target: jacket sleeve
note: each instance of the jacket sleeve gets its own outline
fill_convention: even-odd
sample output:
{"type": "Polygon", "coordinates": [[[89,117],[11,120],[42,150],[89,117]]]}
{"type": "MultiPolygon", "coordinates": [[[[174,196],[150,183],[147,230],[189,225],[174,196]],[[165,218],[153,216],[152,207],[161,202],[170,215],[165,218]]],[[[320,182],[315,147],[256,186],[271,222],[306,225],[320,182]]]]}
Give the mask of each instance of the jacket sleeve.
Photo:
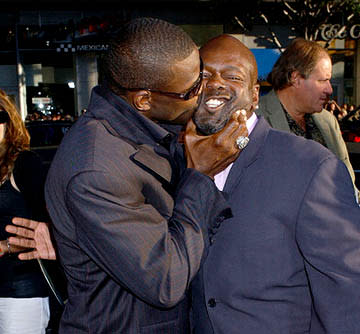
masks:
{"type": "Polygon", "coordinates": [[[229,213],[229,208],[221,192],[217,190],[213,181],[206,176],[192,169],[188,169],[182,175],[176,190],[172,217],[163,216],[142,194],[143,185],[137,178],[99,171],[85,172],[74,177],[67,189],[67,200],[69,211],[77,222],[77,237],[80,246],[102,270],[106,272],[118,283],[146,302],[159,307],[171,307],[181,300],[198,270],[209,242],[209,234],[214,233],[219,224],[229,213]]]}
{"type": "Polygon", "coordinates": [[[335,155],[338,151],[339,158],[346,166],[349,172],[352,179],[353,185],[354,183],[355,192],[358,193],[358,190],[355,185],[355,174],[352,166],[350,161],[349,154],[347,149],[346,144],[342,136],[341,130],[338,121],[335,117],[336,116],[331,115],[333,126],[332,126],[334,138],[334,145],[337,145],[335,155]]]}
{"type": "Polygon", "coordinates": [[[330,334],[349,333],[358,333],[360,320],[360,310],[359,306],[360,296],[360,209],[355,200],[352,190],[351,180],[344,164],[334,157],[330,157],[323,161],[313,177],[303,201],[297,222],[296,240],[302,253],[312,295],[314,308],[313,317],[317,318],[316,325],[322,324],[322,332],[330,334]]]}

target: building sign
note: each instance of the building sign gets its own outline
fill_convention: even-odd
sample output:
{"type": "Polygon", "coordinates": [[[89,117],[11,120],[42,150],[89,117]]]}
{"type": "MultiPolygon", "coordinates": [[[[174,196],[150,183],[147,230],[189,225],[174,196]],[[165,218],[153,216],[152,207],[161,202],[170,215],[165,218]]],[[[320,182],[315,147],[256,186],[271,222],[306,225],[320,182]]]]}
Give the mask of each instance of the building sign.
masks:
{"type": "Polygon", "coordinates": [[[51,104],[52,102],[52,98],[46,97],[33,97],[32,100],[32,104],[51,104]]]}
{"type": "Polygon", "coordinates": [[[108,44],[83,44],[81,45],[77,45],[76,47],[76,51],[79,52],[90,52],[97,51],[95,52],[107,51],[109,46],[108,44]]]}
{"type": "Polygon", "coordinates": [[[104,43],[86,43],[82,44],[66,43],[60,43],[56,48],[57,53],[58,52],[65,53],[86,52],[106,52],[108,49],[109,45],[104,43]]]}
{"type": "Polygon", "coordinates": [[[333,38],[342,39],[348,38],[348,37],[352,39],[359,39],[360,37],[360,24],[356,24],[352,26],[343,28],[343,26],[339,24],[325,24],[320,27],[320,33],[323,40],[329,40],[333,38]]]}

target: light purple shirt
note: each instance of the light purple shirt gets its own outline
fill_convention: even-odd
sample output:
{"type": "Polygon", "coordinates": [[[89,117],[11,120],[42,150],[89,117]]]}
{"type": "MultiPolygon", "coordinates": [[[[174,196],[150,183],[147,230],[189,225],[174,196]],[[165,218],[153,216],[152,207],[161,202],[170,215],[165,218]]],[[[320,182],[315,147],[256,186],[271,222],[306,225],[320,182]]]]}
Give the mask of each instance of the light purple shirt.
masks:
{"type": "MultiPolygon", "coordinates": [[[[224,187],[229,173],[232,167],[233,163],[231,163],[228,167],[221,172],[216,175],[215,175],[214,179],[215,185],[216,185],[218,189],[222,191],[224,187]]],[[[257,123],[258,119],[258,118],[254,112],[251,117],[246,121],[246,126],[248,130],[248,131],[249,136],[257,123]]]]}

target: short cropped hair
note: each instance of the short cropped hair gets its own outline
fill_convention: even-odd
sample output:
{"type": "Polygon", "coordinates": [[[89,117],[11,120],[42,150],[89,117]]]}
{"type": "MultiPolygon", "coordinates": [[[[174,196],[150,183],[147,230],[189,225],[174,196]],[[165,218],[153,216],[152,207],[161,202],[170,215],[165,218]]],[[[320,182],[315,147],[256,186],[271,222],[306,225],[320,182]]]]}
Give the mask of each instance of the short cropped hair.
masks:
{"type": "Polygon", "coordinates": [[[291,85],[291,76],[294,71],[298,71],[303,78],[307,79],[314,69],[320,58],[324,57],[325,55],[329,57],[327,51],[317,43],[313,41],[309,41],[302,38],[295,38],[289,45],[279,58],[273,67],[266,80],[272,85],[274,90],[279,90],[291,85]]]}
{"type": "Polygon", "coordinates": [[[160,89],[166,85],[173,79],[174,75],[171,70],[171,66],[177,61],[180,61],[188,57],[197,48],[191,37],[179,27],[162,20],[153,18],[139,18],[131,21],[123,26],[116,34],[112,40],[107,54],[104,60],[103,69],[105,81],[114,92],[118,93],[117,85],[127,88],[143,88],[160,89]]]}

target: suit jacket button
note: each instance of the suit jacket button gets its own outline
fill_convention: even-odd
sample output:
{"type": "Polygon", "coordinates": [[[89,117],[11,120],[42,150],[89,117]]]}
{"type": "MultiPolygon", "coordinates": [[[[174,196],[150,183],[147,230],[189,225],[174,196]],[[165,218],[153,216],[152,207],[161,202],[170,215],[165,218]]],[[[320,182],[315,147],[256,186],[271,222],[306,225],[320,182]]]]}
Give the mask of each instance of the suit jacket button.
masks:
{"type": "Polygon", "coordinates": [[[213,298],[212,298],[208,300],[208,305],[209,307],[214,308],[216,305],[216,300],[213,298]]]}

